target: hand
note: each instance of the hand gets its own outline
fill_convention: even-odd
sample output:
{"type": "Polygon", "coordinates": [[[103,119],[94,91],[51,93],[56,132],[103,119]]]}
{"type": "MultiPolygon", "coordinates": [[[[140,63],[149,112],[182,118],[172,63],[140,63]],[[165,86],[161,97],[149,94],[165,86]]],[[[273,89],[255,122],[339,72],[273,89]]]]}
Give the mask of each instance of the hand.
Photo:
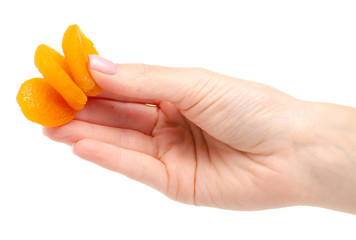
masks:
{"type": "Polygon", "coordinates": [[[110,62],[92,55],[89,69],[93,78],[105,91],[97,97],[90,98],[84,109],[78,113],[75,120],[61,127],[44,129],[44,133],[51,139],[73,145],[73,152],[82,158],[146,184],[160,191],[172,199],[185,203],[229,209],[252,210],[298,205],[312,205],[356,213],[356,153],[354,149],[356,142],[356,109],[333,105],[303,102],[265,85],[222,75],[201,69],[191,68],[173,68],[135,64],[126,64],[114,65],[110,62]]]}

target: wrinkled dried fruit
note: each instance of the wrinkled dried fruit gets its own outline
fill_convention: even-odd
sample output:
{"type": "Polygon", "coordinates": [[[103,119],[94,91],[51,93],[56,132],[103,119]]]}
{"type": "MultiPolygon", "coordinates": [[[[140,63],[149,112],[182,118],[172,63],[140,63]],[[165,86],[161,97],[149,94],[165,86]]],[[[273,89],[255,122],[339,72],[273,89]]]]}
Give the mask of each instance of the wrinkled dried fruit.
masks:
{"type": "Polygon", "coordinates": [[[17,101],[20,106],[22,111],[25,116],[29,120],[47,127],[54,127],[62,125],[69,122],[75,117],[76,111],[68,105],[68,104],[63,98],[45,79],[41,78],[34,78],[24,82],[21,86],[19,91],[17,95],[17,101]]]}
{"type": "Polygon", "coordinates": [[[87,69],[88,57],[89,54],[98,54],[92,43],[81,31],[77,25],[70,25],[64,34],[62,45],[65,57],[53,49],[43,44],[36,49],[35,56],[35,65],[45,78],[34,78],[24,82],[21,86],[17,96],[17,101],[20,106],[23,113],[29,120],[47,127],[56,127],[67,123],[75,117],[77,110],[81,110],[87,101],[87,96],[95,96],[103,91],[94,81],[91,77],[87,69]]]}
{"type": "Polygon", "coordinates": [[[70,106],[76,110],[81,110],[84,106],[87,100],[86,96],[83,92],[74,82],[71,77],[71,72],[70,74],[69,68],[63,56],[53,49],[43,44],[38,46],[35,53],[35,64],[38,69],[51,86],[57,90],[67,102],[70,106]]]}
{"type": "Polygon", "coordinates": [[[73,75],[73,79],[78,86],[88,96],[94,96],[99,94],[103,91],[95,82],[90,75],[87,66],[89,60],[88,55],[92,54],[99,55],[93,44],[82,32],[78,25],[72,25],[68,27],[63,36],[62,47],[66,62],[68,63],[70,71],[73,75]]]}

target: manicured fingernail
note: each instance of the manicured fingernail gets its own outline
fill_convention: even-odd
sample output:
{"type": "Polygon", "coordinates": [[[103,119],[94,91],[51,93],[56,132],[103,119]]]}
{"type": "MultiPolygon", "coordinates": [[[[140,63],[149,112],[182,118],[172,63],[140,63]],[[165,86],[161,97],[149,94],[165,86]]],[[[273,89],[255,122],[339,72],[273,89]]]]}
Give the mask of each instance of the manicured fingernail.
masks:
{"type": "Polygon", "coordinates": [[[89,67],[94,70],[97,71],[101,72],[106,74],[113,75],[116,73],[116,65],[112,62],[108,60],[97,55],[89,55],[89,67]]]}

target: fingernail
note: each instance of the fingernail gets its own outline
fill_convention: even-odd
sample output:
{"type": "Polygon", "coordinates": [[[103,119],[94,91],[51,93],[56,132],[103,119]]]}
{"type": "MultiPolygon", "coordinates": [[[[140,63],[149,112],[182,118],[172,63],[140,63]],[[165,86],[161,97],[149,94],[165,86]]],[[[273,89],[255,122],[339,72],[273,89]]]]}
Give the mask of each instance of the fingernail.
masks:
{"type": "Polygon", "coordinates": [[[93,70],[101,72],[106,74],[113,75],[116,73],[116,65],[112,62],[108,60],[97,55],[89,55],[89,67],[93,70]]]}

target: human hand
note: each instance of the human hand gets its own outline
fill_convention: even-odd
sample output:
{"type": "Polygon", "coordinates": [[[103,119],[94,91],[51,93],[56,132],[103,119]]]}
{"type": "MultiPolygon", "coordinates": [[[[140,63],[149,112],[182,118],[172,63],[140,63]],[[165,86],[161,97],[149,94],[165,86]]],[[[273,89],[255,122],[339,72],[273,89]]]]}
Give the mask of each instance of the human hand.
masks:
{"type": "Polygon", "coordinates": [[[115,65],[95,56],[91,56],[90,72],[95,81],[105,90],[99,97],[90,98],[84,109],[78,113],[75,120],[63,126],[54,128],[44,128],[44,134],[54,140],[73,145],[73,152],[82,158],[146,184],[160,191],[172,199],[185,203],[229,209],[252,210],[298,205],[312,205],[356,213],[356,153],[354,149],[356,142],[356,109],[326,104],[308,103],[294,98],[268,86],[222,75],[201,69],[191,68],[173,68],[135,64],[123,64],[115,65]]]}

